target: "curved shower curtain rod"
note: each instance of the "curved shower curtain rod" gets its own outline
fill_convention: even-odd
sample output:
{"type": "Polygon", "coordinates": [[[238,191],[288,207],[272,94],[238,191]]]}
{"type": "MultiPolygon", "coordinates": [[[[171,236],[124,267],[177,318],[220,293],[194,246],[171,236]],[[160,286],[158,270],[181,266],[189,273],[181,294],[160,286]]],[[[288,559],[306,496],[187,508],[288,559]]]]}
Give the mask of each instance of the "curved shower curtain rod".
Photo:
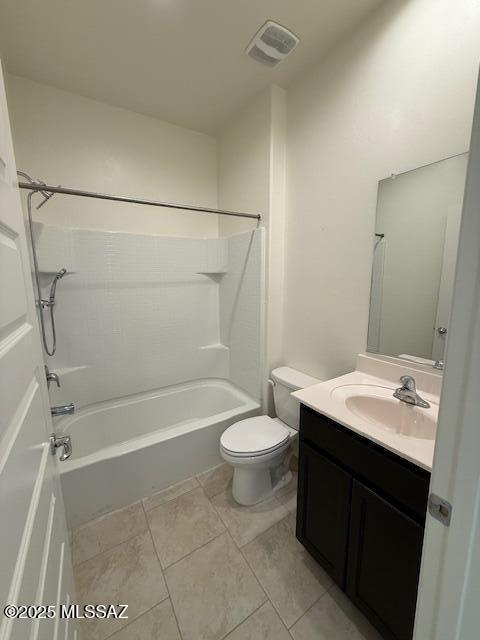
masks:
{"type": "MultiPolygon", "coordinates": [[[[60,194],[76,196],[136,204],[175,209],[195,212],[208,213],[261,220],[261,215],[227,210],[165,202],[115,195],[87,191],[57,186],[57,187],[33,181],[31,182],[18,182],[19,189],[41,192],[45,197],[45,194],[60,194]]],[[[18,171],[19,176],[26,177],[25,173],[18,171]]]]}

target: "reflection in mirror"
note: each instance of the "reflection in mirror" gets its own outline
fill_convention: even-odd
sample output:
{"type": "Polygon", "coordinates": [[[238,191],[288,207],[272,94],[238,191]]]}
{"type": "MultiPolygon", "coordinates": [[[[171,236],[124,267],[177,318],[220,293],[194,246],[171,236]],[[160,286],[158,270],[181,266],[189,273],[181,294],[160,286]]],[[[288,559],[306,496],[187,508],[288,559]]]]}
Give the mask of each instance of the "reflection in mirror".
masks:
{"type": "Polygon", "coordinates": [[[427,360],[426,365],[443,360],[448,326],[468,155],[464,153],[384,180],[379,182],[372,277],[367,351],[371,352],[427,360]]]}

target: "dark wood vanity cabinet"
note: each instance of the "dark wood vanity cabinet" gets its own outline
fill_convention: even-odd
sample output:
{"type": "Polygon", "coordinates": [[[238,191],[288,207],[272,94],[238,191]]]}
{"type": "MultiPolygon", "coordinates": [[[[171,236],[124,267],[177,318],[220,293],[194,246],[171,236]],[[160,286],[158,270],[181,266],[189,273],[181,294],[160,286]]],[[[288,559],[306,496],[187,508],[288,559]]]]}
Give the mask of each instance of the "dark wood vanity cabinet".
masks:
{"type": "Polygon", "coordinates": [[[386,640],[408,640],[412,638],[430,474],[307,407],[302,406],[300,428],[298,503],[297,512],[297,538],[381,633],[386,640]]]}

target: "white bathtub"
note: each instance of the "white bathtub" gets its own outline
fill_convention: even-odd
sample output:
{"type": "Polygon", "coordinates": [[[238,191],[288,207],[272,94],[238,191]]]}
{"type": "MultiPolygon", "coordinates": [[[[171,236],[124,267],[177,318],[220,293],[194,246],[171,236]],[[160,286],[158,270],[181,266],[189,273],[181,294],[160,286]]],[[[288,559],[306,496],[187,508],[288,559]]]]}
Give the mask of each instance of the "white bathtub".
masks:
{"type": "Polygon", "coordinates": [[[227,381],[208,379],[181,384],[156,391],[92,405],[79,410],[75,415],[60,420],[56,427],[59,433],[72,435],[73,457],[60,464],[62,485],[69,527],[74,527],[97,516],[130,503],[221,462],[219,454],[219,438],[223,431],[234,422],[259,413],[260,404],[227,381]]]}

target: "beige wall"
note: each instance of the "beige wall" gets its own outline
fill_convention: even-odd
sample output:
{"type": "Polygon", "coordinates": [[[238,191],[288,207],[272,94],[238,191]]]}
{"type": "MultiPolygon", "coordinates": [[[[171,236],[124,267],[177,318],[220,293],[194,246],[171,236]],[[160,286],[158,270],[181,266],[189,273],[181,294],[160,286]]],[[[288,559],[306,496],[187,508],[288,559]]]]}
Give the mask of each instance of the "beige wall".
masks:
{"type": "MultiPolygon", "coordinates": [[[[262,225],[268,215],[270,201],[269,181],[270,169],[270,152],[271,90],[266,90],[260,94],[225,127],[218,137],[218,207],[262,215],[262,225]]],[[[255,228],[257,222],[247,219],[228,217],[222,217],[219,223],[220,235],[230,235],[255,228]]]]}
{"type": "MultiPolygon", "coordinates": [[[[254,99],[222,132],[218,140],[218,190],[220,207],[262,214],[260,225],[266,228],[265,262],[266,266],[264,329],[264,352],[263,386],[267,409],[273,411],[272,399],[266,382],[271,369],[283,363],[283,309],[285,214],[286,152],[286,92],[278,86],[272,86],[254,99]]],[[[219,223],[221,235],[228,235],[255,228],[256,224],[251,221],[232,218],[222,218],[219,223]]]]}
{"type": "MultiPolygon", "coordinates": [[[[17,167],[44,181],[82,189],[213,207],[217,206],[216,140],[212,137],[151,118],[14,76],[9,76],[7,88],[17,167]]],[[[217,216],[213,214],[193,214],[171,210],[58,196],[41,209],[38,219],[51,224],[142,233],[212,237],[218,234],[217,216]]]]}
{"type": "Polygon", "coordinates": [[[392,0],[359,28],[319,66],[311,68],[288,92],[287,199],[287,223],[284,354],[287,363],[313,375],[332,377],[353,368],[355,354],[365,349],[366,343],[377,186],[379,179],[468,150],[475,88],[480,57],[480,4],[475,0],[418,0],[402,2],[392,0]]]}

